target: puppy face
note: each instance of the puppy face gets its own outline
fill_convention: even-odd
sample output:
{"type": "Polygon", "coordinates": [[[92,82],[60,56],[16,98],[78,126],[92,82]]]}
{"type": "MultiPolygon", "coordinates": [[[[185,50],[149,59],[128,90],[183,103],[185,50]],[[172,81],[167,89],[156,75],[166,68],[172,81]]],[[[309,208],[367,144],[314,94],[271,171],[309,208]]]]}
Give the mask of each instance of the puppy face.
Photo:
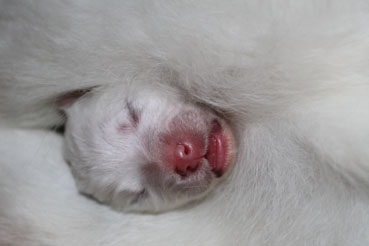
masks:
{"type": "Polygon", "coordinates": [[[79,190],[83,193],[91,195],[100,201],[111,205],[116,209],[128,211],[160,211],[173,208],[202,197],[229,171],[235,155],[235,146],[231,130],[224,120],[209,110],[187,102],[177,93],[164,93],[152,88],[128,91],[123,88],[110,88],[93,93],[88,93],[73,103],[64,108],[67,115],[65,155],[71,166],[79,190]]]}

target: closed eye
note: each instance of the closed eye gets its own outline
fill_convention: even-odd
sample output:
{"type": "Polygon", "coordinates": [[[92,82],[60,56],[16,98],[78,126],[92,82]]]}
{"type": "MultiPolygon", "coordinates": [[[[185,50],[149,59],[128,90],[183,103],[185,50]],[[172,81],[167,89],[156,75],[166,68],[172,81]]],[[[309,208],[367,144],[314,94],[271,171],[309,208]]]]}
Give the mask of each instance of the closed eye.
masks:
{"type": "Polygon", "coordinates": [[[132,131],[134,129],[131,124],[127,123],[129,124],[120,124],[118,128],[118,131],[124,133],[126,133],[132,131]]]}
{"type": "Polygon", "coordinates": [[[131,124],[132,122],[132,126],[136,128],[139,123],[139,117],[138,113],[133,107],[131,103],[127,102],[127,108],[129,113],[131,124]]]}
{"type": "Polygon", "coordinates": [[[126,108],[128,111],[128,120],[125,120],[125,122],[120,124],[118,128],[118,131],[122,133],[127,133],[131,132],[137,128],[139,121],[139,115],[132,105],[131,103],[127,102],[126,104],[126,108]]]}

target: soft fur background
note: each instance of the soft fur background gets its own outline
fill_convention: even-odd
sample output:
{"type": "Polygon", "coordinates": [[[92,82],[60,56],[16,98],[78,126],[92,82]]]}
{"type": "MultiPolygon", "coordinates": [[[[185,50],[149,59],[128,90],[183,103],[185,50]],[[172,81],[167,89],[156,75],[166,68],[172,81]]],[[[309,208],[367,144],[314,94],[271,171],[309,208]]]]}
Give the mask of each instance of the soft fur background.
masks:
{"type": "Polygon", "coordinates": [[[6,245],[307,245],[369,245],[369,235],[369,10],[367,1],[252,1],[25,1],[3,1],[0,7],[0,112],[3,127],[0,145],[0,243],[6,245]],[[183,209],[160,215],[118,214],[77,194],[68,169],[61,156],[61,137],[53,133],[35,130],[12,130],[8,125],[31,126],[51,126],[62,122],[53,103],[58,95],[73,89],[94,86],[114,86],[121,83],[138,84],[154,83],[171,93],[171,87],[179,88],[195,101],[212,107],[232,121],[239,143],[239,160],[230,177],[202,202],[183,209]]]}

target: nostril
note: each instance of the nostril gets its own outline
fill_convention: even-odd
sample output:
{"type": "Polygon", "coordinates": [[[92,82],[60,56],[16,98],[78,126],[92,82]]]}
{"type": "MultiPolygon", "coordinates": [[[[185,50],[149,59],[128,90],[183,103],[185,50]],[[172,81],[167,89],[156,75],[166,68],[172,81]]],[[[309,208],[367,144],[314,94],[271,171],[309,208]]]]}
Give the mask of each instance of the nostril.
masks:
{"type": "Polygon", "coordinates": [[[189,146],[185,145],[183,146],[184,150],[183,151],[184,155],[187,155],[185,156],[189,155],[191,150],[189,146]]]}
{"type": "Polygon", "coordinates": [[[187,171],[191,173],[196,172],[199,167],[199,163],[198,162],[192,165],[190,165],[187,167],[187,171]]]}
{"type": "Polygon", "coordinates": [[[187,164],[189,165],[180,165],[176,166],[175,171],[178,174],[183,177],[185,177],[191,174],[196,172],[200,166],[201,162],[199,161],[195,161],[197,162],[189,163],[187,164]]]}
{"type": "Polygon", "coordinates": [[[185,177],[187,176],[187,172],[181,169],[177,168],[175,168],[175,172],[180,175],[180,176],[185,177]]]}
{"type": "Polygon", "coordinates": [[[176,148],[177,156],[182,159],[187,159],[191,157],[192,150],[192,146],[188,144],[178,144],[176,148]]]}

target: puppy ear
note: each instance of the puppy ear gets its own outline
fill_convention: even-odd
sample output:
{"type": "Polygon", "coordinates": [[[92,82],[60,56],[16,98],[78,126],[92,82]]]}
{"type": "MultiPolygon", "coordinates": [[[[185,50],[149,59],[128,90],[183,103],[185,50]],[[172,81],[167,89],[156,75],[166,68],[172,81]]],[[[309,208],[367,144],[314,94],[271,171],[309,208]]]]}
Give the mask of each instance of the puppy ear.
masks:
{"type": "Polygon", "coordinates": [[[59,109],[64,110],[68,109],[69,107],[73,105],[76,101],[87,93],[91,91],[92,88],[87,88],[89,89],[81,89],[68,92],[59,96],[56,100],[56,104],[59,109]]]}

